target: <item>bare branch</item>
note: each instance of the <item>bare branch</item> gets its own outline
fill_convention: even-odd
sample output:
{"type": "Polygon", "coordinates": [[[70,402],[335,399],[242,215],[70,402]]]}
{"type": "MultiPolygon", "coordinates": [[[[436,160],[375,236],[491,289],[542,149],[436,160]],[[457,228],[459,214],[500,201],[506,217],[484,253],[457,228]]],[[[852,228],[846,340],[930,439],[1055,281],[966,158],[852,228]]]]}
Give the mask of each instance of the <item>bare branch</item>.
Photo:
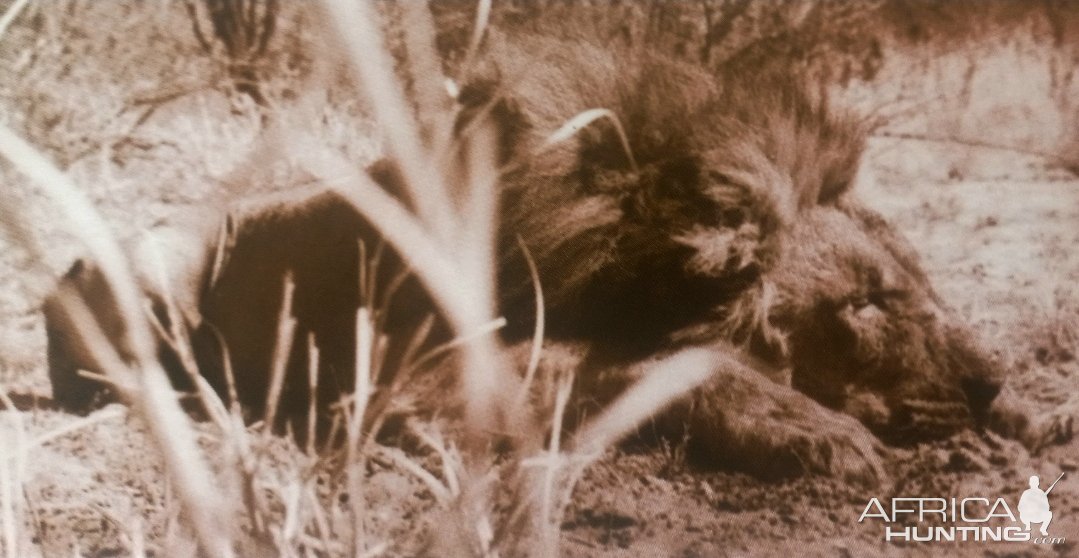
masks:
{"type": "Polygon", "coordinates": [[[199,22],[198,11],[196,6],[193,0],[184,0],[184,5],[192,24],[193,33],[200,46],[206,54],[211,54],[213,50],[212,46],[206,37],[202,30],[199,22]]]}

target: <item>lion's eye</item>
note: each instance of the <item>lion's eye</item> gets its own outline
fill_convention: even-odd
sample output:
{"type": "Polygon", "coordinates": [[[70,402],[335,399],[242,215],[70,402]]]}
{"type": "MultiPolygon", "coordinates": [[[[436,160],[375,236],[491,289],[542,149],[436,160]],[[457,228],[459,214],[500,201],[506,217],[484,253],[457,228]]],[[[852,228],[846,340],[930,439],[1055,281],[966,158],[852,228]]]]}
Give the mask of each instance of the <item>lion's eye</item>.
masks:
{"type": "Polygon", "coordinates": [[[869,296],[864,294],[855,294],[848,300],[848,304],[856,311],[861,309],[867,306],[872,303],[872,302],[869,296]]]}
{"type": "Polygon", "coordinates": [[[710,180],[714,183],[729,184],[733,184],[734,182],[729,176],[725,174],[715,170],[708,170],[707,174],[710,180]]]}
{"type": "Polygon", "coordinates": [[[888,307],[890,304],[907,297],[907,292],[899,289],[880,289],[872,291],[867,295],[866,299],[868,303],[883,309],[888,307]]]}
{"type": "Polygon", "coordinates": [[[902,299],[906,296],[905,292],[900,290],[879,289],[870,291],[863,293],[857,293],[853,294],[847,299],[847,303],[852,310],[856,312],[870,306],[883,310],[887,309],[894,301],[902,299]]]}

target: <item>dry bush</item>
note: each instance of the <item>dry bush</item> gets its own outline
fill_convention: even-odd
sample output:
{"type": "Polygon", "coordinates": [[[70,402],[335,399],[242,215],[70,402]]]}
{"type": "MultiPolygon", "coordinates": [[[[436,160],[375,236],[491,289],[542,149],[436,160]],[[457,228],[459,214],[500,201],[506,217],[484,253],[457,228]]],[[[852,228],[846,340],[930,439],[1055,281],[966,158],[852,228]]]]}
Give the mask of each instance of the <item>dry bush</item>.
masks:
{"type": "Polygon", "coordinates": [[[976,3],[945,3],[917,0],[893,0],[883,4],[876,27],[887,51],[887,61],[877,81],[867,86],[877,91],[875,103],[894,95],[886,112],[892,112],[889,132],[932,141],[1006,150],[1042,157],[1047,165],[1068,169],[1074,165],[1079,106],[1076,102],[1079,46],[1072,38],[1079,27],[1079,11],[1076,4],[1051,0],[1026,2],[998,0],[976,3]]]}
{"type": "MultiPolygon", "coordinates": [[[[601,42],[643,47],[714,68],[754,68],[764,65],[774,68],[807,67],[831,81],[846,82],[854,78],[871,79],[879,67],[883,53],[872,33],[880,26],[878,12],[883,2],[879,0],[860,0],[856,2],[752,2],[744,0],[701,0],[694,2],[669,2],[662,0],[631,2],[556,1],[541,2],[505,2],[496,4],[491,18],[495,25],[509,33],[533,33],[566,39],[597,39],[601,42]]],[[[439,2],[436,12],[440,22],[440,46],[451,56],[466,44],[465,14],[472,9],[466,1],[439,2]]]]}
{"type": "Polygon", "coordinates": [[[191,20],[194,33],[204,53],[215,54],[215,46],[219,45],[228,61],[227,70],[238,92],[247,95],[259,105],[267,103],[260,86],[262,72],[259,67],[260,59],[266,55],[271,40],[277,27],[279,4],[276,0],[206,0],[202,2],[211,33],[204,31],[199,9],[193,0],[187,0],[185,6],[191,20]]]}

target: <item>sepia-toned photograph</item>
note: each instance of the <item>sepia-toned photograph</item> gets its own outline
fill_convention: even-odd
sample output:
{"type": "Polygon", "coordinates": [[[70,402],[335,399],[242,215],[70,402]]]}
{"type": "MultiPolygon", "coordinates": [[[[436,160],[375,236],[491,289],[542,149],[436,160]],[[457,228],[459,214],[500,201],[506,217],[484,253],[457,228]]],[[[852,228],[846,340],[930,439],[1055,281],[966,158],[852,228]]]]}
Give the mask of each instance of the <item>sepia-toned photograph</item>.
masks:
{"type": "Polygon", "coordinates": [[[0,0],[0,558],[390,557],[1077,556],[1079,548],[1079,0],[0,0]]]}

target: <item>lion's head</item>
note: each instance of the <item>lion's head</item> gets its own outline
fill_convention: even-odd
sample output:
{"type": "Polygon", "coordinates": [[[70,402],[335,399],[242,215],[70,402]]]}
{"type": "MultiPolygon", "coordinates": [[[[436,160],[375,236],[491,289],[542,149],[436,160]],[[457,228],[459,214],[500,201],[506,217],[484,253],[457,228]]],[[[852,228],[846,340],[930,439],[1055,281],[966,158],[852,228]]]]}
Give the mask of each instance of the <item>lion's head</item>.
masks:
{"type": "Polygon", "coordinates": [[[955,316],[933,291],[911,248],[882,218],[847,194],[835,204],[818,207],[802,215],[791,229],[791,237],[777,266],[766,274],[765,280],[776,286],[776,300],[769,312],[772,324],[784,332],[787,340],[786,361],[792,369],[792,385],[827,406],[853,415],[884,440],[900,443],[948,435],[960,429],[983,423],[1003,380],[998,367],[979,345],[972,331],[955,316]]]}

